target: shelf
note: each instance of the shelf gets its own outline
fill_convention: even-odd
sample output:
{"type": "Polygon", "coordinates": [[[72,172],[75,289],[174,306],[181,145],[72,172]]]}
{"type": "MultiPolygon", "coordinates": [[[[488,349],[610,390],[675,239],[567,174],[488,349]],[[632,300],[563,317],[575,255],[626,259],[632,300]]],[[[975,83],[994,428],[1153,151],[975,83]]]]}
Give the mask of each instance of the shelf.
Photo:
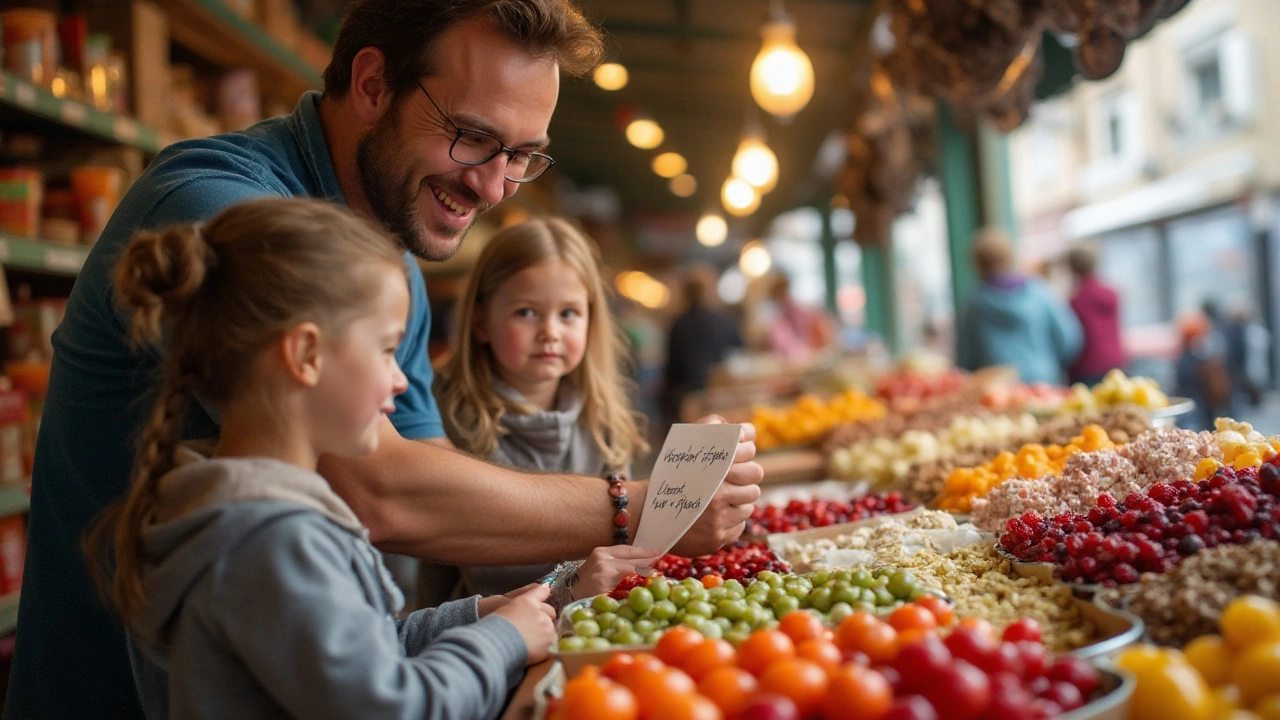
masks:
{"type": "Polygon", "coordinates": [[[0,233],[0,265],[7,267],[17,268],[59,275],[76,276],[82,267],[89,252],[89,247],[67,245],[52,243],[0,233]]]}
{"type": "Polygon", "coordinates": [[[17,626],[20,591],[16,591],[0,597],[0,636],[10,634],[16,631],[17,626]]]}
{"type": "Polygon", "coordinates": [[[264,28],[236,13],[219,0],[159,0],[159,4],[167,11],[170,34],[174,41],[214,63],[227,68],[250,68],[256,71],[264,90],[291,104],[305,91],[320,88],[320,73],[269,35],[264,28]]]}
{"type": "Polygon", "coordinates": [[[170,142],[169,138],[155,128],[143,124],[129,117],[101,111],[80,101],[56,97],[50,91],[7,73],[0,73],[0,103],[14,107],[35,116],[52,121],[94,137],[132,147],[154,154],[170,142]]]}

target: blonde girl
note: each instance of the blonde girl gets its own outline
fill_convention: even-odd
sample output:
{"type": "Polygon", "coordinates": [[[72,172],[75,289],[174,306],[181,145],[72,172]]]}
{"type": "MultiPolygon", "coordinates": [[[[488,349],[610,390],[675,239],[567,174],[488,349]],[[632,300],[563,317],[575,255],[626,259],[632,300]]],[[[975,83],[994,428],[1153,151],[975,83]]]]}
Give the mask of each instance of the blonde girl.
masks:
{"type": "MultiPolygon", "coordinates": [[[[597,476],[627,472],[635,453],[647,450],[639,416],[629,406],[627,381],[619,368],[627,346],[610,313],[596,247],[583,233],[561,218],[535,219],[500,231],[485,245],[459,304],[455,352],[437,378],[435,390],[447,434],[457,447],[509,467],[597,476]]],[[[557,590],[567,590],[575,598],[610,590],[621,576],[654,557],[652,552],[625,546],[597,549],[576,574],[576,566],[563,568],[556,582],[557,590]]],[[[502,593],[545,576],[553,566],[461,568],[465,592],[502,593]]],[[[556,604],[568,599],[557,591],[556,604]]]]}
{"type": "Polygon", "coordinates": [[[116,291],[136,341],[165,347],[164,378],[141,443],[129,494],[102,522],[86,543],[106,591],[141,650],[141,690],[148,717],[224,718],[249,716],[495,718],[525,662],[541,660],[555,637],[544,588],[514,598],[465,599],[394,620],[403,602],[357,516],[315,471],[320,454],[351,456],[372,453],[378,446],[378,426],[407,384],[393,354],[405,330],[409,301],[402,247],[375,226],[326,203],[297,199],[263,199],[229,208],[204,227],[186,226],[136,236],[124,252],[116,274],[116,291]],[[206,449],[177,442],[193,398],[220,420],[220,437],[206,449]],[[147,682],[158,666],[168,671],[168,683],[147,682]]]}

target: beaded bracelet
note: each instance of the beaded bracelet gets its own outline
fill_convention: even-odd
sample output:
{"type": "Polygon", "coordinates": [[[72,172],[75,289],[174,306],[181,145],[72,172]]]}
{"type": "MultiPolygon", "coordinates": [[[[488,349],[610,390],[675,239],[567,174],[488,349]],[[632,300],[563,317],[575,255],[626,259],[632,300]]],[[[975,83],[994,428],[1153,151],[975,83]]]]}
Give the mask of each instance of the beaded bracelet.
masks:
{"type": "Polygon", "coordinates": [[[629,539],[628,530],[630,514],[627,508],[629,503],[627,495],[626,480],[625,476],[616,473],[608,475],[605,479],[609,484],[608,490],[614,510],[613,520],[614,532],[614,545],[620,545],[627,544],[629,539]]]}

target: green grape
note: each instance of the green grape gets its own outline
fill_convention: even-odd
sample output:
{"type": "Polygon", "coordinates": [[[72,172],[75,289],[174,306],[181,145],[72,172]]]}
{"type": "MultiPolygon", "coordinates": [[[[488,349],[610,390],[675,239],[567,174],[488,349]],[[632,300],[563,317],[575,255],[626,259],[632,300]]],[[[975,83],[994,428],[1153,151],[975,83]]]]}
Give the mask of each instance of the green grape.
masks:
{"type": "Polygon", "coordinates": [[[733,623],[731,630],[735,632],[741,632],[747,634],[749,634],[753,628],[749,623],[744,620],[733,623]]]}
{"type": "Polygon", "coordinates": [[[910,597],[911,593],[918,588],[918,583],[916,579],[911,573],[904,571],[897,571],[892,574],[887,581],[886,588],[895,598],[904,599],[910,597]]]}
{"type": "Polygon", "coordinates": [[[831,608],[828,614],[828,620],[830,624],[837,625],[855,612],[854,608],[847,603],[835,603],[831,608]]]}
{"type": "Polygon", "coordinates": [[[709,602],[698,600],[693,600],[686,607],[686,614],[698,616],[705,618],[710,618],[714,616],[715,612],[715,608],[709,602]]]}
{"type": "Polygon", "coordinates": [[[874,578],[870,572],[864,568],[858,568],[852,575],[849,582],[861,588],[870,588],[873,584],[874,578]]]}
{"type": "Polygon", "coordinates": [[[825,585],[831,578],[831,572],[825,570],[816,572],[812,577],[813,586],[825,585]]]}
{"type": "Polygon", "coordinates": [[[925,589],[917,584],[912,590],[910,595],[905,599],[912,602],[919,599],[925,595],[925,589]]]}
{"type": "Polygon", "coordinates": [[[578,622],[586,620],[591,620],[596,617],[595,613],[591,608],[585,607],[578,607],[573,612],[569,618],[574,622],[578,622]]]}
{"type": "Polygon", "coordinates": [[[862,596],[862,592],[857,586],[841,586],[832,593],[833,603],[844,603],[852,605],[860,600],[862,596]]]}
{"type": "Polygon", "coordinates": [[[561,637],[558,643],[559,650],[562,652],[578,652],[583,651],[586,647],[587,639],[575,636],[561,637]]]}
{"type": "Polygon", "coordinates": [[[630,590],[628,598],[628,607],[637,613],[644,613],[651,609],[654,603],[655,599],[651,591],[645,587],[636,587],[630,590]]]}
{"type": "Polygon", "coordinates": [[[670,589],[669,600],[678,607],[682,607],[688,603],[691,598],[691,594],[688,588],[682,585],[677,585],[670,589]]]}
{"type": "Polygon", "coordinates": [[[664,630],[660,629],[652,632],[645,636],[645,644],[652,645],[656,643],[661,636],[664,630]]]}
{"type": "Polygon", "coordinates": [[[696,589],[692,590],[690,594],[691,600],[704,601],[704,602],[708,600],[709,594],[707,589],[699,585],[696,589]]]}
{"type": "Polygon", "coordinates": [[[821,586],[823,587],[817,587],[808,595],[807,599],[810,607],[824,613],[829,612],[833,603],[833,593],[829,587],[821,586]]]}
{"type": "Polygon", "coordinates": [[[860,601],[867,604],[876,605],[880,604],[878,598],[878,594],[876,589],[863,589],[860,593],[860,601]]]}
{"type": "Polygon", "coordinates": [[[719,639],[723,637],[724,632],[721,626],[713,622],[708,622],[697,628],[705,637],[710,638],[719,639]]]}
{"type": "Polygon", "coordinates": [[[655,576],[647,581],[647,586],[656,602],[668,599],[670,593],[671,585],[667,579],[659,576],[655,576]]]}
{"type": "Polygon", "coordinates": [[[860,602],[854,605],[854,611],[870,614],[877,614],[880,610],[874,603],[860,602]]]}
{"type": "Polygon", "coordinates": [[[708,592],[707,601],[713,604],[715,604],[722,600],[727,598],[728,596],[722,587],[713,588],[708,592]]]}
{"type": "Polygon", "coordinates": [[[601,625],[596,621],[589,620],[578,622],[573,624],[573,630],[575,635],[584,638],[592,638],[600,636],[601,632],[601,625]]]}
{"type": "Polygon", "coordinates": [[[773,587],[769,591],[764,604],[771,607],[774,604],[780,599],[788,595],[787,591],[781,587],[773,587]]]}
{"type": "Polygon", "coordinates": [[[628,605],[622,605],[617,614],[618,617],[633,621],[639,617],[641,613],[638,613],[628,605]]]}
{"type": "Polygon", "coordinates": [[[691,592],[696,589],[702,589],[703,587],[701,583],[698,579],[690,577],[680,581],[680,585],[691,591],[691,592]]]}
{"type": "Polygon", "coordinates": [[[656,602],[648,615],[655,620],[662,621],[671,619],[675,617],[678,611],[676,605],[670,600],[665,599],[656,602]]]}
{"type": "Polygon", "coordinates": [[[752,607],[749,612],[746,619],[752,628],[759,628],[771,623],[774,619],[773,612],[769,609],[762,607],[752,607]]]}
{"type": "Polygon", "coordinates": [[[886,589],[882,587],[875,589],[876,605],[883,606],[890,606],[895,604],[896,600],[892,594],[886,589]]]}
{"type": "Polygon", "coordinates": [[[609,641],[612,643],[614,636],[618,634],[619,631],[613,627],[609,627],[604,629],[600,636],[604,639],[609,641]]]}
{"type": "Polygon", "coordinates": [[[615,599],[607,595],[598,595],[592,601],[592,607],[596,613],[616,612],[619,606],[619,602],[615,599]]]}
{"type": "Polygon", "coordinates": [[[626,630],[618,633],[612,638],[611,642],[616,645],[638,645],[643,643],[643,637],[633,630],[626,630]]]}
{"type": "Polygon", "coordinates": [[[745,593],[745,589],[741,582],[735,579],[730,579],[725,581],[722,587],[729,596],[736,597],[742,597],[745,593]]]}
{"type": "Polygon", "coordinates": [[[785,596],[772,606],[773,613],[776,618],[780,620],[783,616],[800,608],[800,600],[793,596],[785,596]]]}
{"type": "Polygon", "coordinates": [[[633,623],[630,621],[622,617],[618,617],[611,626],[615,632],[628,631],[633,628],[633,623]]]}
{"type": "Polygon", "coordinates": [[[768,605],[768,595],[767,591],[762,593],[749,593],[746,597],[746,601],[748,604],[761,605],[768,605]]]}
{"type": "Polygon", "coordinates": [[[878,588],[883,588],[887,587],[889,579],[887,575],[880,575],[873,578],[872,587],[873,589],[878,588]]]}
{"type": "Polygon", "coordinates": [[[707,618],[694,614],[690,614],[683,617],[682,624],[684,625],[700,631],[703,626],[707,621],[707,618]]]}
{"type": "Polygon", "coordinates": [[[722,631],[727,632],[733,628],[733,622],[727,618],[723,617],[716,617],[711,621],[715,624],[721,627],[722,631]]]}
{"type": "Polygon", "coordinates": [[[763,571],[758,573],[756,578],[757,582],[762,582],[776,588],[775,581],[779,584],[781,584],[781,579],[779,575],[771,571],[763,571]]]}
{"type": "Polygon", "coordinates": [[[787,590],[787,594],[800,600],[806,599],[810,592],[810,588],[806,587],[807,586],[797,584],[790,587],[787,590]]]}
{"type": "Polygon", "coordinates": [[[587,639],[586,643],[585,650],[592,651],[610,650],[612,646],[610,642],[600,637],[587,639]]]}
{"type": "Polygon", "coordinates": [[[842,569],[836,571],[832,576],[833,583],[834,582],[842,584],[849,584],[854,576],[854,571],[849,569],[842,569]]]}
{"type": "Polygon", "coordinates": [[[747,613],[747,606],[745,601],[737,599],[722,599],[716,605],[716,610],[719,616],[726,618],[732,621],[740,620],[747,613]]]}
{"type": "Polygon", "coordinates": [[[633,623],[633,630],[641,635],[648,635],[658,628],[655,621],[647,619],[641,619],[633,623]]]}
{"type": "Polygon", "coordinates": [[[740,631],[736,629],[725,633],[722,637],[736,647],[740,645],[749,637],[750,633],[749,631],[740,631]]]}
{"type": "Polygon", "coordinates": [[[599,614],[596,618],[596,622],[598,622],[602,628],[612,625],[613,621],[619,616],[616,613],[609,612],[599,614]]]}

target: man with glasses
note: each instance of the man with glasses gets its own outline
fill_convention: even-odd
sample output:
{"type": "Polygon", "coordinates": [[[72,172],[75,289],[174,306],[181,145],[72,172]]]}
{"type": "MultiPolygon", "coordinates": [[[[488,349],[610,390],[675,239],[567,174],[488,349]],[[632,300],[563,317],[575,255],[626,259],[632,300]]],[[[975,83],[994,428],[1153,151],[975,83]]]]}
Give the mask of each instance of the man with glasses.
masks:
{"type": "MultiPolygon", "coordinates": [[[[124,494],[162,348],[131,348],[126,317],[113,306],[111,276],[118,253],[138,230],[207,219],[231,204],[263,195],[324,197],[377,220],[405,243],[412,290],[410,326],[397,356],[411,384],[381,432],[379,451],[368,459],[324,459],[321,471],[361,517],[375,541],[388,550],[455,564],[531,564],[585,556],[594,546],[611,544],[613,510],[606,483],[594,478],[521,474],[489,465],[448,448],[430,388],[432,377],[425,349],[430,320],[423,280],[414,257],[437,262],[452,257],[477,217],[550,168],[547,129],[557,100],[560,70],[581,75],[598,62],[602,49],[598,34],[566,0],[355,0],[339,34],[323,92],[304,95],[293,113],[244,131],[176,145],[161,153],[123,199],[83,268],[54,341],[55,354],[34,469],[27,563],[20,608],[18,646],[5,709],[8,718],[142,717],[121,625],[95,597],[78,543],[95,517],[124,494]]],[[[738,536],[759,492],[760,467],[752,462],[754,429],[745,430],[729,479],[677,550],[690,554],[707,553],[738,536]]],[[[187,437],[216,436],[216,419],[197,407],[189,419],[187,437]]],[[[630,483],[630,496],[638,507],[647,483],[630,483]]]]}

